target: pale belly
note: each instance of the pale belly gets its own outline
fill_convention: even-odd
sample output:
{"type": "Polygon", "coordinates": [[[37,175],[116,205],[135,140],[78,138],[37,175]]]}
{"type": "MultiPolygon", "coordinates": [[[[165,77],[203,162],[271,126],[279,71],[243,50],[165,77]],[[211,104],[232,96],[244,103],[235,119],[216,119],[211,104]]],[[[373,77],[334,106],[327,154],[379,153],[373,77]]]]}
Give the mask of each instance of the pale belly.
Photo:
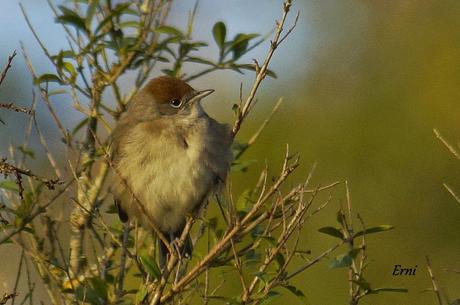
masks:
{"type": "Polygon", "coordinates": [[[204,165],[199,155],[195,156],[187,154],[180,153],[174,149],[165,149],[161,156],[145,164],[138,164],[138,175],[134,175],[129,178],[129,182],[144,207],[146,215],[161,231],[174,232],[182,226],[187,215],[189,214],[206,200],[208,194],[212,191],[216,178],[214,173],[204,165]]]}

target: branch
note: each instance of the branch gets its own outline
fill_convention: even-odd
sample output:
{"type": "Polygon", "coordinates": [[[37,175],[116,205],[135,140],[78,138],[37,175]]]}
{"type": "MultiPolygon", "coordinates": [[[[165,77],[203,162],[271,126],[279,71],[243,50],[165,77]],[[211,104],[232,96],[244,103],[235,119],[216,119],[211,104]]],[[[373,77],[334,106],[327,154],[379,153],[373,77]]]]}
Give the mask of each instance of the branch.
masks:
{"type": "Polygon", "coordinates": [[[270,48],[262,66],[258,67],[258,64],[256,64],[256,77],[253,84],[249,94],[246,100],[243,105],[239,105],[237,109],[237,118],[234,124],[232,131],[233,137],[237,134],[241,126],[241,125],[252,108],[252,107],[255,102],[255,96],[261,83],[265,78],[267,74],[268,67],[275,52],[279,45],[283,42],[296,26],[299,16],[298,12],[294,23],[288,31],[282,36],[284,26],[287,16],[292,5],[292,0],[286,0],[283,4],[283,13],[281,21],[277,21],[275,34],[273,40],[271,41],[270,48]]]}
{"type": "Polygon", "coordinates": [[[2,174],[6,177],[9,175],[14,175],[16,178],[16,183],[19,188],[19,194],[22,200],[23,196],[24,188],[22,182],[22,175],[30,177],[38,181],[43,183],[49,190],[54,190],[55,186],[64,182],[58,179],[46,179],[37,175],[33,174],[30,170],[26,169],[22,169],[10,164],[6,162],[7,158],[0,158],[0,174],[2,174]]]}
{"type": "Polygon", "coordinates": [[[444,145],[459,161],[460,159],[460,153],[452,146],[447,142],[437,129],[433,129],[433,131],[435,135],[444,145]]]}
{"type": "Polygon", "coordinates": [[[11,110],[20,113],[24,113],[29,115],[33,115],[34,113],[34,111],[25,107],[20,107],[16,106],[12,103],[0,103],[0,108],[11,110]]]}
{"type": "Polygon", "coordinates": [[[460,204],[460,197],[448,184],[444,183],[443,185],[446,189],[452,196],[457,202],[458,203],[460,204]]]}
{"type": "Polygon", "coordinates": [[[11,68],[13,59],[17,55],[16,51],[13,51],[12,55],[9,56],[7,62],[7,63],[1,74],[0,79],[0,87],[6,77],[7,74],[9,69],[11,68]]]}
{"type": "Polygon", "coordinates": [[[429,273],[432,284],[433,290],[436,295],[437,299],[439,305],[443,305],[443,304],[440,292],[438,289],[437,284],[435,279],[434,274],[432,270],[430,260],[428,256],[425,256],[426,260],[428,272],[429,273]]]}
{"type": "Polygon", "coordinates": [[[320,261],[325,257],[331,253],[345,242],[343,241],[333,246],[322,253],[310,262],[307,264],[301,267],[287,276],[286,279],[287,280],[288,280],[303,272],[304,271],[314,265],[320,261]]]}

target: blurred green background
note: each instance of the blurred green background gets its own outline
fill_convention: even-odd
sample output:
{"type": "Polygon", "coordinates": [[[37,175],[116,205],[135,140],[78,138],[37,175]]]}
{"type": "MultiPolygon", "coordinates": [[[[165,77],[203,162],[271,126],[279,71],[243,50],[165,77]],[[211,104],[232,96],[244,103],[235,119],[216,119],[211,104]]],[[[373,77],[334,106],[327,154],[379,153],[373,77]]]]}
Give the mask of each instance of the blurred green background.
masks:
{"type": "MultiPolygon", "coordinates": [[[[234,175],[231,180],[236,193],[253,181],[267,158],[275,171],[283,155],[285,144],[289,143],[292,151],[300,153],[302,165],[293,181],[303,179],[314,162],[318,162],[313,182],[324,184],[338,180],[348,180],[353,206],[368,225],[391,224],[396,226],[396,230],[371,236],[367,239],[370,262],[366,277],[374,286],[407,287],[408,294],[383,294],[365,298],[361,304],[435,304],[434,294],[421,291],[431,286],[425,265],[425,255],[430,255],[441,290],[452,298],[460,298],[460,275],[442,269],[460,267],[460,207],[442,187],[444,181],[460,192],[460,164],[435,137],[432,130],[436,128],[454,144],[460,139],[460,2],[456,0],[426,1],[349,1],[331,0],[317,1],[297,0],[292,10],[300,10],[301,18],[297,28],[275,56],[272,68],[278,73],[278,80],[268,79],[261,88],[258,105],[239,136],[242,141],[251,135],[268,114],[279,96],[286,98],[280,110],[254,147],[247,152],[246,159],[258,159],[246,175],[234,175]],[[391,275],[395,264],[411,267],[418,266],[416,276],[396,277],[391,275]]],[[[270,0],[245,1],[241,0],[224,1],[201,0],[193,37],[212,42],[211,29],[215,21],[224,20],[231,36],[239,32],[269,32],[280,13],[280,1],[270,0]]],[[[2,64],[13,49],[19,49],[19,39],[24,42],[38,71],[42,73],[50,69],[27,28],[16,1],[0,1],[0,56],[2,64]]],[[[348,289],[346,271],[339,269],[329,270],[326,261],[311,269],[295,282],[313,304],[346,304],[348,289]]],[[[223,121],[232,122],[231,104],[237,99],[240,81],[247,90],[253,77],[229,72],[219,72],[197,80],[192,85],[198,88],[214,88],[217,92],[206,106],[211,114],[223,121]]],[[[335,240],[317,232],[318,228],[335,223],[335,213],[345,198],[344,187],[334,189],[334,200],[323,213],[307,225],[303,243],[315,255],[332,245],[335,240]]],[[[24,0],[24,4],[35,26],[51,50],[57,50],[66,43],[64,34],[54,22],[45,0],[24,0]]],[[[0,101],[28,105],[31,99],[32,83],[20,54],[0,91],[0,101]]],[[[0,153],[5,155],[9,143],[21,144],[23,116],[0,111],[0,116],[8,125],[0,127],[0,153]]],[[[172,24],[183,27],[194,1],[179,1],[173,7],[170,18],[172,24]]],[[[10,276],[16,274],[11,253],[0,261],[0,287],[11,284],[10,276]]],[[[39,120],[54,148],[59,149],[59,140],[46,111],[40,105],[39,120]]],[[[68,126],[73,126],[79,118],[71,108],[68,100],[62,98],[57,105],[59,113],[66,118],[68,126]]],[[[261,59],[266,50],[266,43],[243,60],[250,61],[252,57],[261,59]]],[[[37,162],[31,166],[44,173],[38,141],[33,140],[37,145],[37,162]]],[[[216,57],[216,48],[208,47],[209,57],[216,57]]],[[[130,88],[129,75],[123,88],[130,88]]]]}

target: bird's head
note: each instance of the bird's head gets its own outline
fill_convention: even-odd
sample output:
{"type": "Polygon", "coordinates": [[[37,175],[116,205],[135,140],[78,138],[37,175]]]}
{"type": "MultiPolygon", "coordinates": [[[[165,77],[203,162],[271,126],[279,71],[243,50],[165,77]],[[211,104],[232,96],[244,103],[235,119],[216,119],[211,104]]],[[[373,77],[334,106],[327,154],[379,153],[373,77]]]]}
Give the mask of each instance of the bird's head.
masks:
{"type": "Polygon", "coordinates": [[[145,116],[149,114],[156,116],[175,116],[179,115],[183,116],[200,115],[204,112],[199,101],[215,91],[211,89],[199,91],[194,89],[182,80],[168,76],[161,76],[151,80],[134,100],[134,105],[133,106],[137,111],[135,112],[143,111],[145,116]]]}

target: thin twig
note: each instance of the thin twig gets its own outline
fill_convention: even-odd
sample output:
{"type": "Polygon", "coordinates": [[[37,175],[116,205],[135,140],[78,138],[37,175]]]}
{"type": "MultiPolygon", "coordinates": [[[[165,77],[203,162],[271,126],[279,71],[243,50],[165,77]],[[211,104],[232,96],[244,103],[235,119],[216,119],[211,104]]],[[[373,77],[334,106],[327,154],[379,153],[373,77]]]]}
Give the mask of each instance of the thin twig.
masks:
{"type": "MultiPolygon", "coordinates": [[[[43,100],[48,109],[53,120],[60,131],[63,138],[64,139],[65,139],[68,144],[70,144],[70,140],[69,142],[70,137],[68,132],[65,128],[63,124],[57,114],[51,102],[47,93],[43,89],[39,87],[39,90],[43,100]]],[[[34,79],[37,79],[37,75],[31,61],[25,48],[23,44],[21,42],[21,47],[23,54],[24,59],[28,68],[34,79]]]]}
{"type": "Polygon", "coordinates": [[[289,12],[292,5],[292,0],[286,0],[283,4],[283,14],[281,20],[277,22],[277,27],[273,38],[270,45],[270,48],[265,58],[264,62],[256,74],[256,76],[249,94],[245,102],[243,103],[242,108],[238,106],[237,118],[234,124],[232,131],[233,137],[237,134],[242,124],[246,117],[249,113],[255,100],[255,96],[261,83],[265,78],[267,74],[269,64],[276,50],[279,46],[292,31],[295,27],[297,23],[298,16],[297,14],[296,20],[292,27],[287,31],[283,37],[281,37],[284,29],[284,25],[289,12]]]}
{"type": "Polygon", "coordinates": [[[14,175],[16,179],[16,183],[19,189],[19,194],[22,200],[23,196],[24,188],[22,182],[22,175],[30,177],[44,184],[49,190],[54,190],[55,186],[64,183],[64,182],[58,179],[48,179],[44,178],[32,173],[29,169],[22,169],[13,165],[8,163],[6,158],[0,158],[0,173],[6,177],[10,175],[14,175]]]}
{"type": "Polygon", "coordinates": [[[435,293],[439,305],[443,305],[442,298],[435,279],[434,274],[431,267],[431,263],[429,258],[430,257],[426,256],[427,269],[430,276],[431,281],[434,293],[435,293]]]}
{"type": "Polygon", "coordinates": [[[451,145],[449,143],[441,134],[437,129],[433,129],[433,131],[435,135],[444,145],[459,161],[460,159],[460,153],[451,145]]]}
{"type": "Polygon", "coordinates": [[[12,103],[0,103],[0,108],[1,108],[14,111],[20,113],[24,113],[30,115],[31,115],[34,113],[33,110],[29,109],[25,107],[20,107],[16,106],[12,103]]]}
{"type": "Polygon", "coordinates": [[[286,280],[288,280],[294,277],[303,272],[307,269],[311,267],[320,261],[325,257],[327,256],[339,247],[345,242],[343,241],[339,243],[328,249],[322,253],[314,259],[307,264],[297,269],[297,270],[286,276],[286,280]]]}
{"type": "Polygon", "coordinates": [[[24,249],[22,249],[18,266],[18,273],[15,280],[13,291],[14,296],[13,296],[12,300],[11,305],[14,305],[15,303],[16,298],[14,297],[16,296],[20,278],[22,273],[22,265],[25,258],[24,259],[25,252],[24,254],[24,249]]]}
{"type": "Polygon", "coordinates": [[[14,58],[17,54],[16,50],[14,50],[12,54],[8,57],[7,63],[2,72],[0,76],[0,87],[6,77],[7,74],[9,70],[12,66],[12,62],[14,58]]]}
{"type": "Polygon", "coordinates": [[[458,203],[460,204],[460,197],[450,186],[445,183],[443,185],[446,189],[452,196],[457,202],[458,203]]]}

